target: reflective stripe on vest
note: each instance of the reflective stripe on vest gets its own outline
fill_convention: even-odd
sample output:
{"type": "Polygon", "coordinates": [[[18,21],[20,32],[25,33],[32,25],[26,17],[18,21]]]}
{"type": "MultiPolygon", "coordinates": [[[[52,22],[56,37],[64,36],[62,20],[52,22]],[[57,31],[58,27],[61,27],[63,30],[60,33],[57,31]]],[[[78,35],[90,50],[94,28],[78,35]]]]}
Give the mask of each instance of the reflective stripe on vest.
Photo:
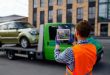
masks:
{"type": "Polygon", "coordinates": [[[92,44],[77,44],[79,45],[75,45],[73,48],[73,53],[75,62],[74,71],[71,71],[67,66],[66,71],[66,75],[92,75],[92,70],[94,63],[95,65],[96,59],[96,47],[92,44]]]}

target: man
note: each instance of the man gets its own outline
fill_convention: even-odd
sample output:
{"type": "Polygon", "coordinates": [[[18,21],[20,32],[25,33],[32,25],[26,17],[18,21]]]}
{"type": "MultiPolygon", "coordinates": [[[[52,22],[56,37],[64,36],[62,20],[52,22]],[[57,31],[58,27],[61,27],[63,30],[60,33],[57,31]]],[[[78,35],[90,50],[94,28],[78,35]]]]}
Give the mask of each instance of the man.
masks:
{"type": "Polygon", "coordinates": [[[56,40],[56,46],[54,51],[55,55],[55,60],[58,62],[67,64],[66,65],[66,75],[92,75],[92,70],[94,65],[96,61],[96,48],[93,44],[89,43],[87,39],[89,36],[91,28],[90,27],[87,21],[83,20],[85,21],[82,21],[77,24],[76,25],[75,30],[75,34],[74,36],[77,41],[77,44],[73,45],[73,47],[69,48],[68,48],[62,52],[60,52],[60,41],[58,40],[56,40]]]}

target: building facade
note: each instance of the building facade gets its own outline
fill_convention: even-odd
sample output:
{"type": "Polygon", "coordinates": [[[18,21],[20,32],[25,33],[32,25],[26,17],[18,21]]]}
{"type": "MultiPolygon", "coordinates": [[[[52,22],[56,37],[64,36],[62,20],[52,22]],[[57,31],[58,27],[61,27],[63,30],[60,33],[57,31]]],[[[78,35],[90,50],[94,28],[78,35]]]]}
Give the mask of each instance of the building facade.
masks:
{"type": "Polygon", "coordinates": [[[88,20],[90,24],[92,27],[92,33],[96,36],[110,36],[110,0],[29,0],[29,16],[28,21],[33,25],[37,27],[38,27],[42,24],[47,23],[57,22],[70,23],[76,24],[78,22],[82,20],[88,20]]]}

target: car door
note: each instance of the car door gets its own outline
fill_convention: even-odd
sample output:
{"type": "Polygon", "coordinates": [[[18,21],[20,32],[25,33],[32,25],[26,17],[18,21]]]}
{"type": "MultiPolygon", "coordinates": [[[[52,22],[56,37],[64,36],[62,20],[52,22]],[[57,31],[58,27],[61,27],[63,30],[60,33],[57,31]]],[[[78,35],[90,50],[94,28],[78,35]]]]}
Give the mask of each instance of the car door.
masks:
{"type": "Polygon", "coordinates": [[[13,22],[11,23],[9,23],[8,26],[8,37],[9,43],[16,43],[14,44],[18,43],[18,34],[19,36],[18,28],[17,28],[15,23],[13,22]]]}
{"type": "Polygon", "coordinates": [[[0,41],[1,43],[5,43],[8,42],[7,37],[8,34],[7,27],[8,29],[7,24],[2,24],[4,25],[0,25],[0,41]]]}

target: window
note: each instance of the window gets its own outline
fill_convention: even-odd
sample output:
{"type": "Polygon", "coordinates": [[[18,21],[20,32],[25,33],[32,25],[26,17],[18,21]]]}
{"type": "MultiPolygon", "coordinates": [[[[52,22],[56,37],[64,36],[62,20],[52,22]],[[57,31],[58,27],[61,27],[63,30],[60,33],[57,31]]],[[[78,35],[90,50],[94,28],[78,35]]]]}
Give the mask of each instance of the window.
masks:
{"type": "Polygon", "coordinates": [[[89,0],[89,7],[96,7],[96,0],[89,0]]]}
{"type": "Polygon", "coordinates": [[[89,2],[93,2],[97,0],[89,0],[89,2]]]}
{"type": "Polygon", "coordinates": [[[67,9],[71,9],[72,7],[73,0],[67,0],[66,10],[67,9]]]}
{"type": "Polygon", "coordinates": [[[7,30],[8,29],[8,25],[7,27],[8,24],[4,24],[0,26],[0,30],[7,30]]]}
{"type": "Polygon", "coordinates": [[[33,26],[35,26],[36,28],[37,18],[37,9],[36,7],[33,11],[33,26]]]}
{"type": "Polygon", "coordinates": [[[53,10],[49,10],[48,15],[48,21],[49,23],[53,22],[53,10]]]}
{"type": "Polygon", "coordinates": [[[99,3],[106,2],[108,2],[108,0],[99,0],[99,3]]]}
{"type": "Polygon", "coordinates": [[[45,7],[45,0],[40,0],[40,5],[42,8],[45,7]]]}
{"type": "MultiPolygon", "coordinates": [[[[24,22],[15,22],[13,25],[15,25],[16,28],[21,29],[29,28],[33,28],[33,27],[30,23],[24,22]]],[[[12,24],[9,25],[11,26],[12,24]]]]}
{"type": "Polygon", "coordinates": [[[94,19],[95,17],[95,7],[89,7],[89,19],[94,19]]]}
{"type": "Polygon", "coordinates": [[[99,0],[99,21],[101,21],[105,22],[110,20],[110,7],[109,9],[110,5],[110,0],[99,0]]]}
{"type": "Polygon", "coordinates": [[[67,9],[66,19],[67,23],[72,23],[72,9],[67,9]]]}
{"type": "Polygon", "coordinates": [[[110,3],[109,1],[108,10],[108,18],[110,21],[110,3]]]}
{"type": "Polygon", "coordinates": [[[35,9],[37,6],[37,0],[32,1],[35,2],[33,4],[35,9]]]}
{"type": "Polygon", "coordinates": [[[99,7],[99,17],[100,19],[104,19],[107,20],[107,4],[100,4],[99,7]],[[102,12],[102,10],[103,10],[103,11],[102,12]]]}
{"type": "Polygon", "coordinates": [[[83,0],[77,0],[77,3],[83,3],[83,0]]]}
{"type": "Polygon", "coordinates": [[[60,6],[63,4],[63,0],[57,0],[57,4],[60,6]]]}
{"type": "Polygon", "coordinates": [[[67,4],[72,4],[73,2],[73,0],[67,0],[67,4]]]}
{"type": "Polygon", "coordinates": [[[48,2],[49,6],[53,6],[54,0],[48,0],[48,2]]]}
{"type": "Polygon", "coordinates": [[[62,11],[63,10],[59,9],[57,11],[57,22],[62,22],[62,11]]]}
{"type": "Polygon", "coordinates": [[[49,36],[50,40],[55,40],[56,35],[57,27],[53,26],[49,26],[49,36]]]}
{"type": "Polygon", "coordinates": [[[100,33],[101,31],[100,35],[103,36],[108,36],[108,24],[101,24],[100,33]]]}
{"type": "Polygon", "coordinates": [[[81,7],[79,8],[77,8],[77,19],[83,19],[83,8],[81,7]]]}
{"type": "Polygon", "coordinates": [[[16,24],[14,23],[9,23],[8,25],[8,29],[13,29],[17,28],[16,24]]]}
{"type": "Polygon", "coordinates": [[[90,35],[94,35],[95,27],[95,23],[91,23],[90,26],[91,24],[91,30],[90,35]]]}
{"type": "Polygon", "coordinates": [[[44,11],[40,11],[40,24],[44,24],[44,11]]]}

